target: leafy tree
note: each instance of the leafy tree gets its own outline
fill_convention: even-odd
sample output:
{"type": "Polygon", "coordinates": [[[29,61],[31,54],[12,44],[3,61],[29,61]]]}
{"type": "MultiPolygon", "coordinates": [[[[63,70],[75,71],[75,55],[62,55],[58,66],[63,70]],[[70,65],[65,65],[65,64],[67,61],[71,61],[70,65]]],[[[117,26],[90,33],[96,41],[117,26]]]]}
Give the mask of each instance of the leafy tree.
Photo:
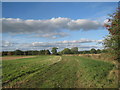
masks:
{"type": "Polygon", "coordinates": [[[32,55],[38,55],[39,53],[39,51],[35,50],[33,52],[32,50],[32,55]]]}
{"type": "Polygon", "coordinates": [[[96,49],[93,48],[89,51],[93,54],[96,54],[97,53],[96,49]]]}
{"type": "Polygon", "coordinates": [[[82,54],[86,54],[86,51],[82,51],[82,54]]]}
{"type": "Polygon", "coordinates": [[[114,13],[111,15],[110,14],[110,18],[108,20],[109,24],[105,24],[105,26],[109,32],[109,37],[108,35],[104,41],[104,45],[105,47],[108,51],[113,57],[114,60],[116,60],[120,61],[120,8],[118,8],[118,10],[114,13]]]}
{"type": "Polygon", "coordinates": [[[45,53],[45,55],[50,55],[51,54],[49,50],[46,50],[45,53]]]}
{"type": "Polygon", "coordinates": [[[14,51],[15,55],[23,55],[23,51],[19,50],[15,50],[17,51],[14,51]]]}
{"type": "Polygon", "coordinates": [[[45,55],[45,50],[40,50],[39,53],[41,55],[45,55]]]}
{"type": "Polygon", "coordinates": [[[52,54],[56,55],[57,54],[57,50],[58,48],[57,47],[53,47],[51,51],[52,53],[52,54]]]}
{"type": "Polygon", "coordinates": [[[65,54],[71,54],[72,53],[70,49],[68,48],[66,48],[60,53],[65,54]]]}
{"type": "Polygon", "coordinates": [[[104,53],[108,53],[108,50],[106,49],[102,49],[101,52],[104,53]]]}
{"type": "Polygon", "coordinates": [[[14,52],[12,51],[8,51],[7,55],[12,56],[10,55],[14,55],[14,52]]]}
{"type": "Polygon", "coordinates": [[[28,55],[28,51],[24,51],[24,55],[28,55]]]}
{"type": "Polygon", "coordinates": [[[33,55],[33,51],[29,50],[31,51],[27,51],[28,53],[28,55],[33,55]]]}
{"type": "Polygon", "coordinates": [[[97,49],[97,54],[101,53],[101,50],[99,49],[97,49]]]}
{"type": "Polygon", "coordinates": [[[72,49],[71,47],[71,52],[74,54],[78,54],[78,47],[73,47],[72,49]]]}
{"type": "Polygon", "coordinates": [[[2,51],[2,56],[7,56],[8,55],[8,51],[2,51]]]}
{"type": "Polygon", "coordinates": [[[88,51],[84,50],[86,51],[81,51],[82,54],[90,54],[90,51],[88,51]]]}

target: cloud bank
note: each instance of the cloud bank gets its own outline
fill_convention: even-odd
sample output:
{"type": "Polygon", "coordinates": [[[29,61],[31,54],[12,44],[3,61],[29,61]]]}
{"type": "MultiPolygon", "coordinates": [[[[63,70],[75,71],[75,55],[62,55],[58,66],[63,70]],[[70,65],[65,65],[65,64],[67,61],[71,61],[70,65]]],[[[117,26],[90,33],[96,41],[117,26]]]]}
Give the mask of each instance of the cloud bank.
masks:
{"type": "Polygon", "coordinates": [[[77,47],[81,50],[82,48],[82,50],[86,49],[87,51],[87,49],[96,48],[101,48],[101,46],[97,45],[83,45],[83,43],[99,43],[103,41],[104,40],[93,40],[85,39],[81,39],[79,40],[66,41],[68,40],[64,41],[60,41],[52,42],[39,42],[25,43],[15,43],[7,41],[3,41],[2,46],[3,50],[14,50],[18,49],[23,50],[37,50],[46,49],[50,49],[51,51],[51,48],[56,47],[58,47],[60,51],[61,50],[65,48],[68,48],[77,47]]]}
{"type": "Polygon", "coordinates": [[[84,19],[80,19],[74,20],[69,18],[65,18],[59,17],[58,18],[54,18],[45,20],[31,20],[33,19],[25,20],[17,18],[4,18],[0,19],[2,20],[2,25],[3,29],[2,33],[20,34],[35,34],[32,36],[37,37],[51,38],[53,39],[67,36],[70,35],[62,30],[66,30],[75,31],[80,30],[86,31],[91,30],[96,30],[102,27],[102,24],[100,22],[84,19]]]}

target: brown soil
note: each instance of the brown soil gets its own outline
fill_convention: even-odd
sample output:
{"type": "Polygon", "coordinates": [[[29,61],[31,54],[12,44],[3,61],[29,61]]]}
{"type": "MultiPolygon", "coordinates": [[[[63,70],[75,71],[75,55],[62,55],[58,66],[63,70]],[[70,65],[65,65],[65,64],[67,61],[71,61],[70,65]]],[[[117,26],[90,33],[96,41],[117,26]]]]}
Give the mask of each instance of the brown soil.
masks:
{"type": "Polygon", "coordinates": [[[36,56],[8,56],[6,57],[2,57],[2,60],[11,60],[24,58],[29,58],[34,57],[36,56]]]}

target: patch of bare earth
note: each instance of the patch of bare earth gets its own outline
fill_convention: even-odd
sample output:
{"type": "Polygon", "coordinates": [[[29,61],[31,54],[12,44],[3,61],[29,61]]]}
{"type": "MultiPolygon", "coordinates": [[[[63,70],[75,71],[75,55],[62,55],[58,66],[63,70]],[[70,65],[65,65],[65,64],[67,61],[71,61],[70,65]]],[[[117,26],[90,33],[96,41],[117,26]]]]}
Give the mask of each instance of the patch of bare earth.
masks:
{"type": "Polygon", "coordinates": [[[2,60],[11,60],[24,58],[28,58],[37,57],[35,56],[8,56],[6,57],[2,57],[2,60]]]}

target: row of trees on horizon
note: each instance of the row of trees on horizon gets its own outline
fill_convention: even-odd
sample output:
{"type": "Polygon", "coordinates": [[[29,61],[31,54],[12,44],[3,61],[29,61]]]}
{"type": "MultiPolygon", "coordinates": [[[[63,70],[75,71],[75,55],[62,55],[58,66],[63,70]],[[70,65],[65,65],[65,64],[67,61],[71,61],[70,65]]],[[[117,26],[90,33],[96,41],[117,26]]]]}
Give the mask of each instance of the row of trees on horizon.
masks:
{"type": "Polygon", "coordinates": [[[59,48],[53,47],[51,51],[49,50],[39,50],[41,51],[35,50],[30,50],[24,51],[20,50],[10,51],[2,51],[2,56],[18,55],[56,55],[69,54],[98,54],[108,52],[104,49],[102,50],[98,49],[95,49],[93,48],[90,50],[78,51],[78,47],[74,47],[70,49],[68,48],[63,48],[65,49],[59,52],[56,50],[59,48]]]}

